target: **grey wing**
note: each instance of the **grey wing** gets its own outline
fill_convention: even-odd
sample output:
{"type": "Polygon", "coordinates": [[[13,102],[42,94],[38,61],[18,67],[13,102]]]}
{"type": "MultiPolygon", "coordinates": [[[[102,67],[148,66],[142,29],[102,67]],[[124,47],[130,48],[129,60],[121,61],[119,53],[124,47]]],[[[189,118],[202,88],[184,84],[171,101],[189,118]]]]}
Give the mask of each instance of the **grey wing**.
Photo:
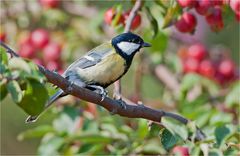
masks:
{"type": "Polygon", "coordinates": [[[80,58],[76,61],[70,65],[64,73],[63,75],[64,77],[68,77],[72,70],[79,68],[83,69],[96,65],[98,63],[113,50],[113,46],[112,48],[110,41],[109,43],[105,43],[93,49],[87,53],[87,54],[80,58]]]}

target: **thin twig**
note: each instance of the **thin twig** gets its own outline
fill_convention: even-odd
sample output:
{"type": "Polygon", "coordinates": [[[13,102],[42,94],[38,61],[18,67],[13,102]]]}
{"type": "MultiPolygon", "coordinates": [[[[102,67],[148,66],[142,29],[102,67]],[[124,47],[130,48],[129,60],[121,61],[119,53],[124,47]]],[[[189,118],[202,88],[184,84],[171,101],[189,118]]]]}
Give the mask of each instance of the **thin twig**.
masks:
{"type": "Polygon", "coordinates": [[[130,13],[126,22],[125,28],[124,31],[125,33],[130,31],[132,23],[137,13],[140,9],[142,4],[142,1],[140,0],[136,0],[136,1],[130,13]]]}
{"type": "MultiPolygon", "coordinates": [[[[133,8],[132,8],[127,20],[126,23],[124,30],[124,33],[129,32],[130,32],[132,23],[137,13],[140,9],[142,4],[142,1],[140,0],[136,0],[135,4],[134,4],[133,8]]],[[[114,85],[114,97],[117,99],[121,98],[121,81],[119,80],[115,82],[114,85]]]]}
{"type": "MultiPolygon", "coordinates": [[[[102,101],[101,102],[102,97],[98,94],[87,89],[83,88],[80,87],[70,82],[69,81],[58,74],[52,71],[50,71],[42,66],[38,65],[39,71],[46,76],[47,80],[51,83],[57,86],[67,93],[77,97],[81,99],[101,106],[108,110],[109,112],[113,112],[118,115],[130,118],[142,118],[146,119],[160,123],[162,117],[169,117],[179,121],[180,122],[184,124],[187,124],[191,121],[179,115],[161,110],[152,109],[152,108],[143,105],[135,104],[126,104],[126,109],[122,108],[117,100],[113,100],[113,99],[107,97],[102,101]],[[69,92],[69,87],[71,87],[71,92],[69,92]]],[[[6,48],[7,52],[11,54],[13,56],[19,57],[19,55],[17,54],[10,48],[2,42],[0,42],[0,45],[5,48],[6,48]]],[[[202,136],[206,136],[202,134],[201,137],[196,139],[201,140],[205,138],[202,136]]],[[[199,129],[200,132],[196,132],[203,134],[199,129]]]]}

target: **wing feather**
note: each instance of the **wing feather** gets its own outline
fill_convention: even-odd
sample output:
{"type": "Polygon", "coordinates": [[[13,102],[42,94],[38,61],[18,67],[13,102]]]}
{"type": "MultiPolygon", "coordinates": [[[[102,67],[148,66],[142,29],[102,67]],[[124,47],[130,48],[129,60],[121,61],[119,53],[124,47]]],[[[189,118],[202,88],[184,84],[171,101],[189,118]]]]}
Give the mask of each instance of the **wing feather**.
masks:
{"type": "Polygon", "coordinates": [[[63,75],[67,77],[68,75],[69,77],[68,73],[72,73],[71,71],[77,68],[85,69],[96,65],[97,64],[102,61],[103,58],[107,56],[113,52],[114,52],[114,48],[112,46],[110,42],[106,43],[105,43],[93,49],[86,54],[70,65],[64,73],[63,75]]]}

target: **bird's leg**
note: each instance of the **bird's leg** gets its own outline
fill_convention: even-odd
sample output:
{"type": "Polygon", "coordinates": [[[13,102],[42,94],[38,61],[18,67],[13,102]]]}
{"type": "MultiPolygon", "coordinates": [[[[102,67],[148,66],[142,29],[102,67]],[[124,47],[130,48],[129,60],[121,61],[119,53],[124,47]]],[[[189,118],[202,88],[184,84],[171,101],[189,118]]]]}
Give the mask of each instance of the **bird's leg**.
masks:
{"type": "Polygon", "coordinates": [[[108,91],[103,88],[103,87],[95,85],[88,85],[87,88],[91,88],[96,90],[98,94],[99,93],[100,94],[102,98],[101,101],[102,102],[108,94],[108,91]]]}

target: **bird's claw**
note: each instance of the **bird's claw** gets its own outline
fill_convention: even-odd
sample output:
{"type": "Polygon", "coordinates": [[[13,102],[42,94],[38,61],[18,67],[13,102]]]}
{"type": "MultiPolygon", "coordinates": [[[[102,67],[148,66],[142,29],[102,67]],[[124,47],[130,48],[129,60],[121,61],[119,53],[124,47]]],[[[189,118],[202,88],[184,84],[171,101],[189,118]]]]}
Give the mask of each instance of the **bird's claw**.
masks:
{"type": "Polygon", "coordinates": [[[102,97],[100,102],[102,102],[105,98],[106,96],[107,98],[108,92],[108,91],[103,89],[103,91],[102,89],[100,93],[101,97],[102,97]]]}
{"type": "Polygon", "coordinates": [[[105,98],[106,96],[107,98],[108,92],[108,91],[103,88],[103,87],[95,85],[90,85],[87,87],[92,88],[96,90],[98,94],[100,94],[102,98],[101,98],[100,102],[102,102],[105,98]]]}

